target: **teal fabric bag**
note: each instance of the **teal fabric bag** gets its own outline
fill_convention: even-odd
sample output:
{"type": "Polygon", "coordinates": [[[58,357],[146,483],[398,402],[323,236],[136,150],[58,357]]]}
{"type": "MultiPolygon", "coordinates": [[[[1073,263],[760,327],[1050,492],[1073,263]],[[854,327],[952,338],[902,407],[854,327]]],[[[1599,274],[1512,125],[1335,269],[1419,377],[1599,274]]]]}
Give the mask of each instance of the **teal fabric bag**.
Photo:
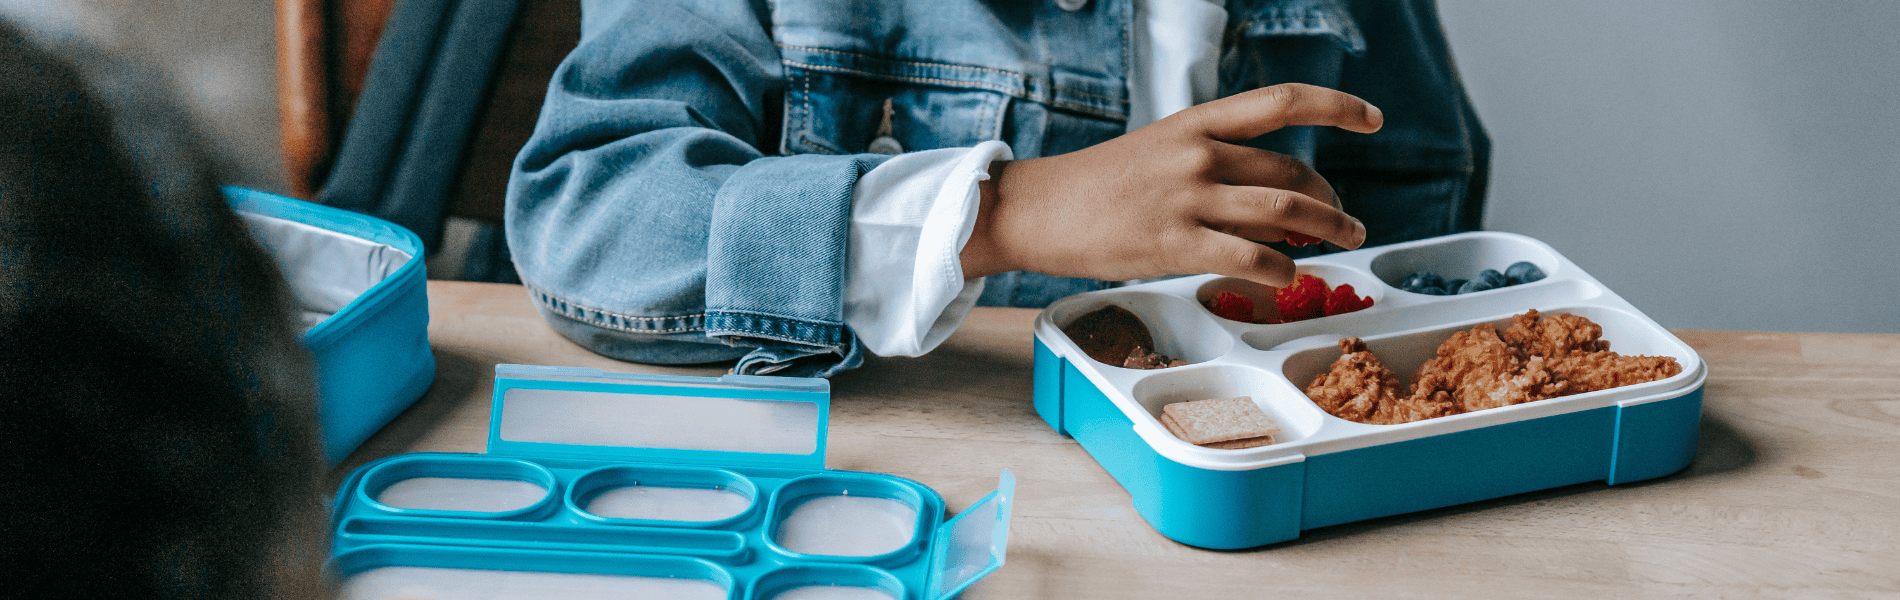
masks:
{"type": "Polygon", "coordinates": [[[245,219],[256,239],[277,259],[303,315],[303,343],[315,359],[324,455],[329,462],[336,464],[426,392],[434,379],[435,365],[427,337],[428,314],[422,240],[412,231],[377,218],[268,193],[239,188],[224,189],[233,208],[245,219]]]}

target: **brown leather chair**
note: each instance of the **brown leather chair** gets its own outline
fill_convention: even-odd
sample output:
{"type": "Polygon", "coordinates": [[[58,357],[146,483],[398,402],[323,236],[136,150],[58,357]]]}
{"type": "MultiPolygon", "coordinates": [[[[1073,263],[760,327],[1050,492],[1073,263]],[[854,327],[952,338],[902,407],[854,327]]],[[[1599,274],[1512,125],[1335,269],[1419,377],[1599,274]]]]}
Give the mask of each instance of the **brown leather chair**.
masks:
{"type": "MultiPolygon", "coordinates": [[[[362,95],[375,53],[397,0],[278,0],[279,88],[283,149],[292,196],[315,200],[328,180],[358,100],[362,95]]],[[[531,133],[553,70],[578,41],[580,25],[578,0],[521,0],[468,137],[446,203],[447,216],[464,217],[497,226],[502,222],[504,192],[511,161],[531,133]]]]}

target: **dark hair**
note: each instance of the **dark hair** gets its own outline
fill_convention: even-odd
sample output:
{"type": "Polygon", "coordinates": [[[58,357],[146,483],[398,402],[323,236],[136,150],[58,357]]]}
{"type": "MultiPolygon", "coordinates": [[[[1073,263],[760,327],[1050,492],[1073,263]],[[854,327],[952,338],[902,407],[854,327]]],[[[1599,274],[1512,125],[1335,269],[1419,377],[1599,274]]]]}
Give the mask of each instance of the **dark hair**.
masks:
{"type": "Polygon", "coordinates": [[[223,199],[214,169],[181,112],[168,102],[156,71],[70,44],[50,51],[4,23],[0,23],[0,184],[0,591],[15,597],[206,598],[316,597],[328,593],[319,569],[327,547],[310,361],[294,330],[289,292],[274,264],[223,199]]]}

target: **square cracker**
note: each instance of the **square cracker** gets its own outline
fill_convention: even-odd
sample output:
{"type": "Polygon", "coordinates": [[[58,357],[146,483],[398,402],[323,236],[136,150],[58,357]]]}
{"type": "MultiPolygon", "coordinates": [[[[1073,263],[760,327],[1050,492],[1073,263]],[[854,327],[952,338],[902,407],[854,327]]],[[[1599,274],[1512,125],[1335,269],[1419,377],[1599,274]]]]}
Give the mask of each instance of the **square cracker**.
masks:
{"type": "Polygon", "coordinates": [[[1199,445],[1270,436],[1280,430],[1279,426],[1247,396],[1201,400],[1168,404],[1163,407],[1162,424],[1178,437],[1190,443],[1199,445]]]}
{"type": "MultiPolygon", "coordinates": [[[[1198,444],[1203,447],[1218,449],[1243,449],[1270,445],[1276,443],[1273,435],[1262,436],[1201,444],[1198,444]]],[[[1177,437],[1185,440],[1187,435],[1171,417],[1164,412],[1158,419],[1161,424],[1177,437]]]]}

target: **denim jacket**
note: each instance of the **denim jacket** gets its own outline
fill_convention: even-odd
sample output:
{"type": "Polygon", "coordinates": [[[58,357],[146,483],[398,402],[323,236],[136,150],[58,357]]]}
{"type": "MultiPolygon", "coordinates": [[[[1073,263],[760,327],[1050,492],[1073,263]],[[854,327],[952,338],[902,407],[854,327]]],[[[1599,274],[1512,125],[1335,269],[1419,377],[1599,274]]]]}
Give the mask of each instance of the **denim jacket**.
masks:
{"type": "MultiPolygon", "coordinates": [[[[517,268],[543,315],[560,333],[601,354],[625,360],[672,364],[737,360],[736,373],[826,376],[861,364],[864,352],[843,322],[842,291],[853,184],[888,157],[865,149],[885,132],[910,151],[1005,141],[1018,159],[1061,154],[1109,140],[1127,129],[1131,0],[897,0],[841,2],[826,0],[586,0],[581,41],[554,75],[536,130],[517,158],[508,192],[506,233],[517,268]],[[887,102],[893,107],[889,131],[880,131],[887,102]]],[[[1231,0],[1219,71],[1221,96],[1278,83],[1306,82],[1351,92],[1383,109],[1386,127],[1372,136],[1314,127],[1288,128],[1250,142],[1309,162],[1337,189],[1348,211],[1367,224],[1369,246],[1476,229],[1480,220],[1489,146],[1455,73],[1431,0],[1231,0]]],[[[990,278],[980,304],[1040,306],[1063,296],[1112,284],[1014,272],[990,278]]]]}

